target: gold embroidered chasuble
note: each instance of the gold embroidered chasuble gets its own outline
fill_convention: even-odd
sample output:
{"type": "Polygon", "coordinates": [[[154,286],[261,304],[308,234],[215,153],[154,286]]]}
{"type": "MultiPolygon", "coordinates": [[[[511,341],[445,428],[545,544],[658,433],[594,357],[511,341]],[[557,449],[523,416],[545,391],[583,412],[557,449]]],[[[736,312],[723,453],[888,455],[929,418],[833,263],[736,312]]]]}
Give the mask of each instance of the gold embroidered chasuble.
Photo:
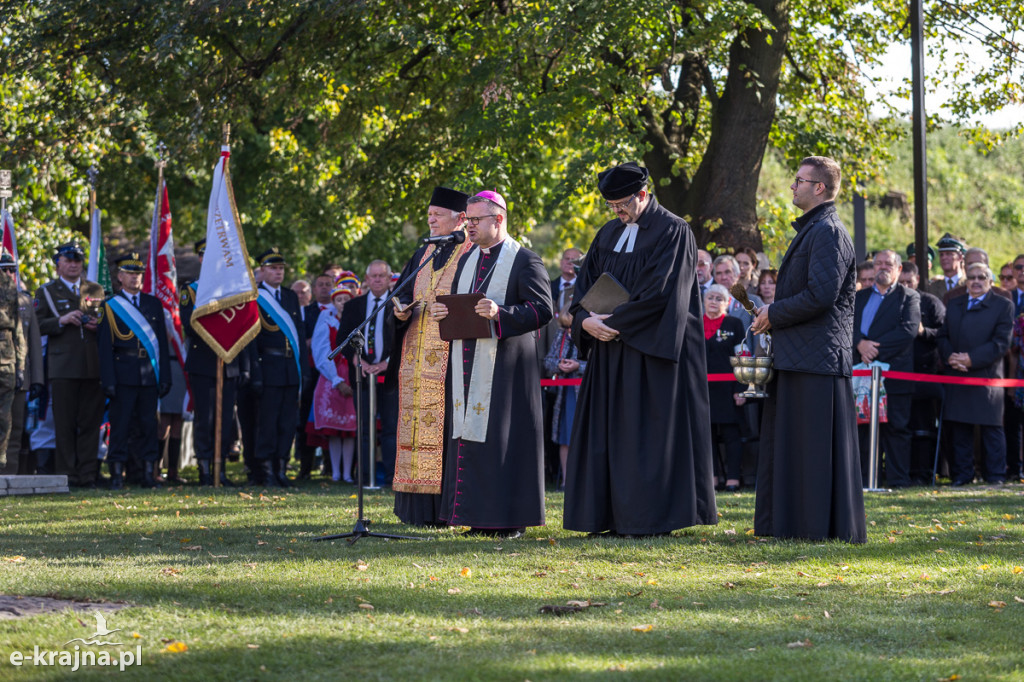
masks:
{"type": "MultiPolygon", "coordinates": [[[[437,494],[441,493],[445,413],[445,380],[449,354],[449,343],[440,338],[438,325],[424,317],[424,313],[435,300],[435,296],[450,294],[459,259],[474,245],[467,241],[454,249],[442,268],[435,270],[431,264],[421,269],[417,275],[413,290],[412,316],[403,341],[398,379],[399,385],[399,414],[395,471],[392,486],[395,491],[410,493],[437,494]]],[[[420,262],[428,258],[436,246],[427,247],[420,262]]]]}

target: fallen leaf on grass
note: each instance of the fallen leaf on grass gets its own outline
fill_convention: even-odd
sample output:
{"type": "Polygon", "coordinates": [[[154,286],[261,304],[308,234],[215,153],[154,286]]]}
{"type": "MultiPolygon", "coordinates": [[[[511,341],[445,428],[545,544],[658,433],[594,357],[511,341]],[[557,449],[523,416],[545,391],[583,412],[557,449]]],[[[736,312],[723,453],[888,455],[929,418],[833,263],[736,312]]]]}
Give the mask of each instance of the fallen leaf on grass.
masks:
{"type": "Polygon", "coordinates": [[[372,604],[366,603],[360,603],[359,605],[358,603],[358,608],[366,610],[374,610],[374,606],[372,604]]]}
{"type": "Polygon", "coordinates": [[[961,676],[957,674],[954,674],[947,678],[937,678],[937,682],[955,682],[961,679],[961,676]]]}
{"type": "Polygon", "coordinates": [[[368,569],[368,565],[364,562],[360,561],[352,566],[356,569],[360,571],[364,571],[368,569]]]}
{"type": "Polygon", "coordinates": [[[805,640],[793,642],[787,644],[787,648],[793,649],[800,648],[809,648],[813,646],[812,642],[808,639],[805,640]]]}
{"type": "Polygon", "coordinates": [[[987,603],[988,606],[993,608],[1000,609],[1005,608],[1007,605],[1005,601],[993,600],[987,603]]]}
{"type": "Polygon", "coordinates": [[[640,633],[650,633],[653,629],[653,625],[649,624],[643,624],[641,625],[637,625],[632,627],[632,631],[640,633]]]}
{"type": "Polygon", "coordinates": [[[162,651],[166,653],[181,653],[186,651],[189,649],[185,643],[178,641],[171,641],[162,651]]]}
{"type": "Polygon", "coordinates": [[[457,633],[465,634],[469,632],[469,629],[465,627],[453,627],[448,629],[450,630],[448,631],[459,632],[457,633]]]}
{"type": "Polygon", "coordinates": [[[824,617],[827,619],[831,619],[832,616],[831,615],[826,609],[824,612],[824,617]]]}
{"type": "Polygon", "coordinates": [[[471,569],[467,567],[463,567],[460,572],[460,576],[463,577],[471,577],[472,575],[472,571],[471,569]]]}
{"type": "Polygon", "coordinates": [[[166,567],[161,570],[161,574],[168,575],[175,575],[180,574],[181,570],[171,567],[166,567]]]}
{"type": "Polygon", "coordinates": [[[253,644],[249,643],[251,644],[247,644],[247,648],[252,649],[259,649],[260,647],[261,646],[257,644],[253,644]]]}
{"type": "Polygon", "coordinates": [[[21,563],[26,561],[26,557],[19,555],[15,555],[17,556],[4,557],[3,560],[9,563],[21,563]]]}
{"type": "Polygon", "coordinates": [[[253,495],[243,492],[239,492],[239,497],[243,499],[253,499],[253,495]]]}
{"type": "Polygon", "coordinates": [[[1024,573],[1024,567],[1020,566],[1014,566],[1012,570],[1013,573],[1016,574],[1024,573]]]}
{"type": "Polygon", "coordinates": [[[1017,596],[1014,596],[1014,600],[1019,603],[1024,603],[1024,599],[1021,598],[1017,596]]]}
{"type": "Polygon", "coordinates": [[[448,594],[452,595],[461,593],[461,590],[458,588],[451,588],[447,590],[448,594]]]}
{"type": "Polygon", "coordinates": [[[802,577],[815,577],[802,571],[797,571],[797,576],[802,577]]]}
{"type": "Polygon", "coordinates": [[[602,607],[606,605],[606,603],[600,602],[594,602],[590,600],[583,601],[577,600],[571,600],[567,601],[567,605],[574,606],[579,606],[584,608],[593,607],[602,607]]]}
{"type": "Polygon", "coordinates": [[[188,546],[183,546],[182,549],[186,551],[200,551],[204,548],[200,545],[190,545],[188,546]]]}

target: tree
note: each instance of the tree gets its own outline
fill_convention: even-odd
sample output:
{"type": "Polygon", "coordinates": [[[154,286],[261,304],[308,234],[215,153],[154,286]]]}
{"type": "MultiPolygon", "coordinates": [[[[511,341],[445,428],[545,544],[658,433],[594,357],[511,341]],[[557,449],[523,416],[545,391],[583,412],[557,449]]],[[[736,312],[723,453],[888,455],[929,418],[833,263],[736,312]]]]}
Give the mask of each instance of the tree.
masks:
{"type": "MultiPolygon", "coordinates": [[[[595,172],[613,162],[642,158],[656,179],[658,197],[668,208],[691,219],[701,243],[760,245],[756,192],[762,159],[770,143],[785,150],[791,162],[811,152],[839,157],[848,177],[869,175],[885,162],[888,142],[899,132],[891,117],[870,115],[867,71],[905,31],[905,2],[834,0],[802,6],[787,0],[653,0],[643,3],[603,3],[592,0],[373,1],[309,0],[234,1],[0,0],[10,54],[0,77],[32,72],[49,98],[38,110],[59,109],[61,125],[38,138],[40,152],[20,146],[27,158],[56,148],[76,130],[110,131],[111,144],[95,149],[112,169],[102,202],[130,231],[146,225],[153,145],[159,137],[175,151],[170,179],[177,223],[190,238],[201,233],[208,180],[223,120],[233,122],[236,195],[251,246],[276,243],[304,264],[336,260],[341,250],[352,267],[381,255],[398,263],[405,257],[433,185],[499,189],[512,201],[512,228],[522,236],[540,222],[558,226],[553,251],[568,242],[583,243],[607,216],[593,190],[595,172]],[[67,90],[61,78],[71,69],[90,87],[67,90]]],[[[980,70],[953,117],[1020,98],[1018,49],[994,38],[990,47],[1007,55],[980,70]]],[[[954,4],[937,0],[929,8],[934,50],[952,51],[958,27],[977,26],[977,14],[1000,15],[1005,28],[1016,31],[1022,18],[1004,2],[954,4]]]]}

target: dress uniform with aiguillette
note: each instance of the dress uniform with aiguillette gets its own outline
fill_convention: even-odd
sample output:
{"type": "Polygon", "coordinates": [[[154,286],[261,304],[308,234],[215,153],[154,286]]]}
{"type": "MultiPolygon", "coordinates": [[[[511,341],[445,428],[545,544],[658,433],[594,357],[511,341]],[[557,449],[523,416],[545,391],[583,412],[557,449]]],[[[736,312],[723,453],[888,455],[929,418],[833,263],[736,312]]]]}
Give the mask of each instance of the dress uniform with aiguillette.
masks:
{"type": "MultiPolygon", "coordinates": [[[[98,468],[99,433],[104,409],[103,391],[101,387],[95,328],[90,328],[95,322],[105,294],[101,285],[86,280],[80,276],[74,282],[59,276],[37,289],[35,303],[40,333],[47,337],[46,360],[54,425],[56,451],[55,474],[68,476],[68,485],[94,487],[98,468]],[[81,326],[72,323],[62,324],[61,319],[77,311],[81,313],[81,326]]],[[[59,246],[53,256],[59,267],[62,258],[81,263],[84,259],[84,250],[75,240],[59,246]]]]}
{"type": "MultiPolygon", "coordinates": [[[[258,398],[258,419],[256,433],[256,466],[257,482],[264,485],[291,486],[285,471],[297,425],[299,394],[302,370],[307,365],[305,335],[297,293],[284,286],[275,288],[267,284],[266,275],[258,290],[258,299],[261,330],[256,339],[257,351],[263,383],[262,393],[258,398]]],[[[285,260],[276,247],[263,252],[257,259],[261,268],[274,265],[286,265],[285,260]]]]}
{"type": "MultiPolygon", "coordinates": [[[[159,487],[153,476],[153,469],[159,460],[157,429],[158,399],[169,391],[171,382],[168,345],[163,307],[157,298],[148,294],[123,290],[105,300],[97,336],[102,387],[109,400],[110,433],[107,460],[110,468],[112,489],[122,488],[124,467],[132,455],[130,444],[135,441],[141,450],[137,453],[143,464],[143,487],[159,487]],[[133,431],[139,436],[134,440],[130,437],[133,431]]],[[[136,252],[116,260],[119,271],[127,273],[144,273],[145,266],[136,252]]]]}
{"type": "MultiPolygon", "coordinates": [[[[36,466],[27,443],[22,448],[26,415],[26,391],[30,400],[39,398],[44,390],[45,377],[42,356],[41,340],[32,297],[20,287],[17,291],[19,313],[26,350],[24,356],[24,379],[21,384],[20,390],[16,391],[11,409],[11,428],[8,440],[6,469],[0,469],[4,473],[11,475],[16,474],[36,474],[36,466]]],[[[0,271],[6,272],[9,279],[17,288],[17,263],[12,254],[3,249],[0,259],[0,271]]]]}
{"type": "MultiPolygon", "coordinates": [[[[195,306],[198,282],[192,282],[183,287],[180,299],[181,319],[187,345],[185,368],[189,378],[194,406],[193,435],[194,449],[198,464],[200,485],[213,485],[212,464],[215,452],[216,381],[218,358],[213,349],[192,328],[191,319],[195,306]]],[[[224,462],[237,434],[233,415],[236,402],[236,394],[239,383],[247,380],[250,372],[250,345],[223,367],[221,441],[221,457],[224,462]]],[[[205,238],[195,243],[195,250],[202,262],[206,242],[205,238]]],[[[233,485],[221,468],[221,485],[233,485]]]]}

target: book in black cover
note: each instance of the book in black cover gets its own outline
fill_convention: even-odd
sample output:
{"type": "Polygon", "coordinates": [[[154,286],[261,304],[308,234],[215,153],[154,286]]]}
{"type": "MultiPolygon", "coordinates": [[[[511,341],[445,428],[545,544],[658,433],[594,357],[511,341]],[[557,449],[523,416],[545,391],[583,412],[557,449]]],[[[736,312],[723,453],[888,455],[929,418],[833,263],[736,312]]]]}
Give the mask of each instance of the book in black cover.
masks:
{"type": "Polygon", "coordinates": [[[629,300],[630,296],[629,291],[609,273],[604,272],[596,281],[583,297],[580,302],[581,307],[593,314],[611,314],[615,308],[629,300]]]}

